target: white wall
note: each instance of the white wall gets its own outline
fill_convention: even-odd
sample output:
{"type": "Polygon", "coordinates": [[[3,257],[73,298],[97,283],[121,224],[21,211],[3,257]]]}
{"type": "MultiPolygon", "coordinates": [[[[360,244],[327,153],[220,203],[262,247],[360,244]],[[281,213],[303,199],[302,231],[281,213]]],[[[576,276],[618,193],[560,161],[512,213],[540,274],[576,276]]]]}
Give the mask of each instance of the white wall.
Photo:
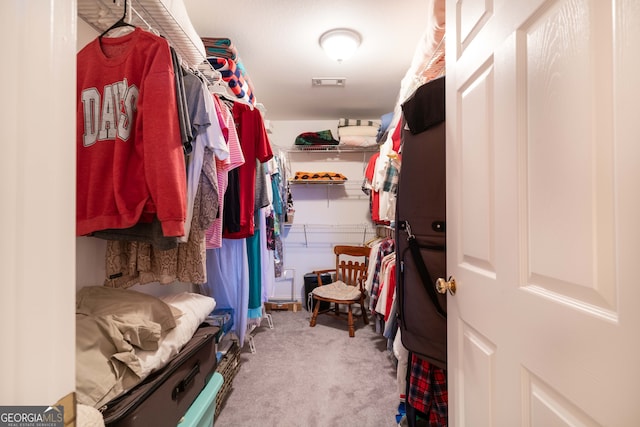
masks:
{"type": "Polygon", "coordinates": [[[304,274],[317,269],[334,268],[335,260],[332,249],[335,244],[361,244],[374,236],[369,210],[369,198],[361,189],[364,176],[364,170],[373,152],[305,152],[295,151],[294,143],[296,136],[304,132],[314,132],[329,129],[337,139],[337,129],[338,117],[334,120],[298,121],[273,121],[271,139],[274,150],[283,149],[289,158],[290,178],[297,171],[308,171],[312,172],[327,171],[342,173],[349,179],[344,185],[300,184],[292,184],[291,188],[295,210],[293,225],[284,227],[284,268],[295,270],[287,274],[286,280],[276,281],[272,298],[281,299],[289,299],[291,292],[291,282],[288,278],[293,277],[294,287],[294,298],[300,301],[304,300],[304,274]]]}
{"type": "Polygon", "coordinates": [[[0,337],[2,352],[0,359],[0,405],[50,405],[75,390],[75,322],[74,318],[75,208],[75,95],[76,11],[74,1],[34,0],[4,0],[0,7],[0,41],[3,59],[0,75],[4,87],[0,118],[0,137],[2,141],[2,154],[0,158],[0,222],[3,226],[3,235],[0,241],[0,270],[3,276],[0,291],[0,337]]]}

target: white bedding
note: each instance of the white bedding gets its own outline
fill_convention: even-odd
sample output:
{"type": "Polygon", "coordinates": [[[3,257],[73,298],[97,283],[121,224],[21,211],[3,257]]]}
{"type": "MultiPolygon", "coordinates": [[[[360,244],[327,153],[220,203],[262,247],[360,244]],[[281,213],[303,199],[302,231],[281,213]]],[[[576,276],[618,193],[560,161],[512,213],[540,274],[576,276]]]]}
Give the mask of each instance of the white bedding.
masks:
{"type": "Polygon", "coordinates": [[[192,337],[198,327],[204,320],[215,308],[215,300],[210,297],[192,293],[183,292],[183,293],[162,297],[159,299],[183,312],[183,315],[176,319],[176,327],[170,330],[165,337],[160,339],[157,351],[145,351],[136,349],[135,353],[139,357],[143,378],[155,370],[165,365],[192,337]]]}
{"type": "Polygon", "coordinates": [[[79,403],[98,408],[138,384],[152,372],[166,365],[192,337],[198,327],[217,305],[212,297],[186,292],[160,298],[130,290],[97,286],[83,288],[76,294],[76,389],[79,403]]]}

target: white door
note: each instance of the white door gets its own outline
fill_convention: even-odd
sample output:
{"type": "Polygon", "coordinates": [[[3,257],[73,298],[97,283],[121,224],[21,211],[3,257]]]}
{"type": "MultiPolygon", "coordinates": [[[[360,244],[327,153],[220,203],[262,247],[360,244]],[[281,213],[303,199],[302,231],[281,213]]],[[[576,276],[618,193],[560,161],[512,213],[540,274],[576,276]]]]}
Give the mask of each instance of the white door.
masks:
{"type": "Polygon", "coordinates": [[[448,273],[456,279],[458,293],[448,296],[449,364],[448,369],[450,427],[591,426],[631,427],[640,425],[640,162],[640,1],[628,0],[447,0],[447,195],[448,273]]]}

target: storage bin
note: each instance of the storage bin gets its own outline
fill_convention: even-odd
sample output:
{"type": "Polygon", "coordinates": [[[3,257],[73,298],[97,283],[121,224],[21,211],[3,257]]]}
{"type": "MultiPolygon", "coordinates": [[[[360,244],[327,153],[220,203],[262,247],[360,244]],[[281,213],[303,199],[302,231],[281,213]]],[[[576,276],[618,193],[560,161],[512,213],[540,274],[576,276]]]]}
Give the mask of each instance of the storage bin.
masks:
{"type": "MultiPolygon", "coordinates": [[[[304,303],[306,311],[312,311],[314,307],[315,300],[311,300],[309,304],[309,293],[313,291],[314,288],[318,287],[318,281],[317,274],[313,273],[308,273],[304,275],[304,282],[305,294],[304,303]]],[[[325,273],[321,275],[321,279],[323,284],[328,284],[332,282],[332,275],[329,273],[325,273]]],[[[322,311],[330,309],[330,302],[321,301],[319,310],[322,311]]]]}
{"type": "Polygon", "coordinates": [[[216,369],[216,373],[219,373],[224,379],[224,383],[216,398],[215,416],[218,416],[227,397],[231,390],[232,382],[240,367],[240,349],[237,342],[233,341],[233,343],[224,356],[223,356],[216,369]]]}
{"type": "Polygon", "coordinates": [[[217,308],[211,313],[206,317],[205,322],[211,325],[220,327],[221,331],[221,335],[227,334],[232,328],[234,323],[234,309],[230,308],[217,308]]]}
{"type": "Polygon", "coordinates": [[[215,372],[205,387],[200,393],[178,425],[178,427],[212,427],[215,419],[215,408],[218,394],[223,385],[224,381],[223,377],[220,373],[215,372]]]}

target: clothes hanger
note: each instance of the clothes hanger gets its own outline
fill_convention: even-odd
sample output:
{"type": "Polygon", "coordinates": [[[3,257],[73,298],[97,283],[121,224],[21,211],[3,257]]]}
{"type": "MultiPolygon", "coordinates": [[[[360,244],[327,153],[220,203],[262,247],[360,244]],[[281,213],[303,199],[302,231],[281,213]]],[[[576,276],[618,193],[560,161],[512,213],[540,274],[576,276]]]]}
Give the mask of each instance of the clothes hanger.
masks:
{"type": "Polygon", "coordinates": [[[217,94],[223,96],[227,98],[232,98],[232,96],[228,91],[226,84],[221,80],[215,80],[215,81],[208,85],[208,88],[211,93],[217,94]]]}
{"type": "Polygon", "coordinates": [[[228,92],[228,87],[222,78],[222,74],[217,70],[213,69],[208,63],[201,63],[194,71],[197,75],[201,77],[206,84],[208,89],[210,93],[220,95],[226,97],[230,97],[233,95],[228,92]]]}
{"type": "MultiPolygon", "coordinates": [[[[124,0],[124,12],[122,17],[99,36],[99,39],[101,39],[108,33],[113,30],[117,28],[124,27],[131,27],[135,29],[136,27],[126,21],[127,13],[127,0],[124,0]]],[[[116,0],[114,0],[115,4],[116,0]]]]}

